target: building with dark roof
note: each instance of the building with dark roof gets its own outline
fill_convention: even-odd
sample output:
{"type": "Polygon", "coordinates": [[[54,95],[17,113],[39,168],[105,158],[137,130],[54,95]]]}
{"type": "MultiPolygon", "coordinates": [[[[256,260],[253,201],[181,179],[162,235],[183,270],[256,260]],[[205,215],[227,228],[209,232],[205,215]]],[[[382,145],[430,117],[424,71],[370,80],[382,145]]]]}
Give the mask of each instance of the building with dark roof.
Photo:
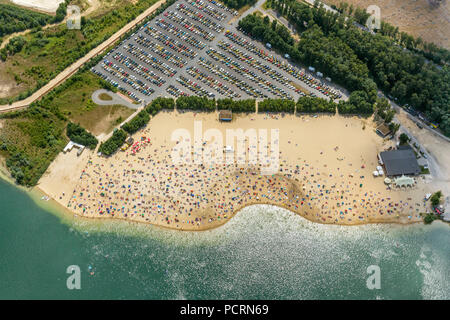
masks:
{"type": "Polygon", "coordinates": [[[418,175],[421,171],[416,158],[414,151],[410,148],[401,149],[381,152],[380,157],[385,168],[386,176],[411,175],[418,175]]]}
{"type": "Polygon", "coordinates": [[[230,110],[221,110],[219,113],[219,121],[232,121],[232,111],[230,110]]]}

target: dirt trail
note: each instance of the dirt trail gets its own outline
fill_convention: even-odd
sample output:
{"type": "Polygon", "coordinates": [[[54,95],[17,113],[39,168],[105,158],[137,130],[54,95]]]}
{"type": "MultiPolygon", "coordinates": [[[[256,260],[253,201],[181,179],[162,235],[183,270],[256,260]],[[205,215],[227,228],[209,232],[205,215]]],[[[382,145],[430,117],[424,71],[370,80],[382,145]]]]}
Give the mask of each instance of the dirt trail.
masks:
{"type": "Polygon", "coordinates": [[[107,40],[92,50],[79,60],[68,67],[48,83],[29,97],[23,100],[14,103],[10,105],[0,105],[0,112],[5,112],[22,109],[27,107],[32,103],[37,100],[57,86],[63,82],[69,77],[79,70],[84,64],[94,57],[102,53],[107,48],[118,40],[123,35],[129,31],[135,26],[144,20],[149,15],[158,9],[166,0],[160,0],[146,10],[132,21],[126,25],[107,40]]]}
{"type": "MultiPolygon", "coordinates": [[[[80,14],[82,15],[80,16],[86,16],[95,11],[100,7],[100,3],[99,0],[88,0],[89,5],[90,5],[88,9],[80,14]]],[[[31,28],[23,31],[14,33],[7,36],[0,45],[0,49],[4,48],[8,43],[10,39],[14,37],[19,36],[25,35],[31,32],[31,28]]],[[[49,24],[41,28],[44,30],[49,28],[54,27],[62,23],[66,23],[67,21],[67,17],[61,22],[53,24],[49,24]]]]}

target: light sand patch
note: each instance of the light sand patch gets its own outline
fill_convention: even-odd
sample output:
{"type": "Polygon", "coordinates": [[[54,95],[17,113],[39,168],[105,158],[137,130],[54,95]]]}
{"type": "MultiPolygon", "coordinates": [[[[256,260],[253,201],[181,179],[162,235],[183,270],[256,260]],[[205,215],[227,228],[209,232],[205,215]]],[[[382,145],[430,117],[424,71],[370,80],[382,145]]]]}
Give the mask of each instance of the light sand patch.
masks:
{"type": "Polygon", "coordinates": [[[58,197],[64,193],[68,196],[72,194],[73,190],[72,188],[79,182],[81,173],[89,158],[93,152],[86,148],[81,155],[77,156],[78,149],[73,148],[72,151],[65,153],[61,152],[52,163],[39,181],[38,188],[45,190],[45,193],[56,200],[62,201],[58,197]]]}
{"type": "Polygon", "coordinates": [[[15,4],[40,10],[52,13],[56,12],[60,3],[64,2],[64,0],[11,0],[11,2],[15,3],[15,4]]]}
{"type": "Polygon", "coordinates": [[[375,134],[373,124],[370,120],[363,122],[358,117],[322,116],[315,118],[307,116],[253,114],[247,116],[237,115],[232,123],[218,123],[216,113],[209,114],[162,112],[152,119],[148,127],[132,136],[139,144],[135,156],[130,150],[118,152],[110,158],[102,158],[91,152],[88,158],[75,159],[73,155],[58,156],[57,164],[51,166],[50,173],[40,181],[39,187],[72,212],[85,217],[122,219],[184,230],[203,230],[219,226],[227,221],[241,208],[254,204],[271,204],[286,208],[314,222],[346,225],[383,222],[405,223],[422,221],[419,213],[427,211],[422,199],[430,187],[419,178],[418,186],[407,190],[388,190],[382,178],[374,178],[371,173],[377,165],[377,153],[392,145],[392,141],[385,141],[375,134]],[[203,131],[214,127],[225,135],[225,129],[280,129],[280,167],[277,174],[266,176],[261,175],[258,165],[189,164],[175,165],[172,161],[172,151],[177,142],[171,142],[171,135],[174,130],[182,128],[189,130],[193,139],[194,120],[202,120],[203,131]],[[72,160],[61,160],[69,156],[72,160]]]}
{"type": "MultiPolygon", "coordinates": [[[[450,25],[449,21],[450,13],[450,1],[444,1],[438,6],[431,5],[429,0],[424,0],[346,0],[345,2],[365,9],[370,5],[377,5],[381,10],[381,19],[395,26],[398,26],[400,31],[404,31],[416,37],[420,37],[427,42],[431,42],[449,49],[450,47],[450,25]]],[[[332,4],[339,6],[341,0],[325,0],[324,2],[330,5],[332,4]]]]}

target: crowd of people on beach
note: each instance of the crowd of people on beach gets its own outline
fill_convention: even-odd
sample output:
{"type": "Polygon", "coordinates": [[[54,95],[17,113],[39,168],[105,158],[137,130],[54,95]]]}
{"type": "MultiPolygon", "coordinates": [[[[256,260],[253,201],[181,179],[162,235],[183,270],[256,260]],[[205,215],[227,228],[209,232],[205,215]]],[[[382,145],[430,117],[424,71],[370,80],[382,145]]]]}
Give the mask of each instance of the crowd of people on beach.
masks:
{"type": "MultiPolygon", "coordinates": [[[[342,167],[332,168],[325,163],[311,163],[299,156],[295,164],[282,156],[284,152],[280,151],[280,164],[278,173],[270,175],[261,174],[262,165],[212,164],[193,164],[177,165],[171,160],[172,146],[170,142],[164,145],[153,145],[148,130],[146,129],[139,133],[142,141],[139,146],[116,154],[109,158],[92,156],[83,172],[67,206],[77,214],[89,217],[110,217],[150,223],[180,229],[192,230],[209,228],[223,223],[241,208],[253,204],[270,204],[279,206],[298,213],[311,220],[324,223],[351,224],[387,221],[394,221],[400,217],[418,221],[425,207],[425,202],[415,202],[410,198],[406,201],[390,195],[390,189],[384,192],[368,190],[365,186],[366,180],[374,178],[364,176],[364,158],[353,170],[354,174],[348,174],[344,166],[352,166],[341,161],[342,167]]],[[[320,152],[334,152],[339,160],[339,145],[333,149],[320,152]]]]}

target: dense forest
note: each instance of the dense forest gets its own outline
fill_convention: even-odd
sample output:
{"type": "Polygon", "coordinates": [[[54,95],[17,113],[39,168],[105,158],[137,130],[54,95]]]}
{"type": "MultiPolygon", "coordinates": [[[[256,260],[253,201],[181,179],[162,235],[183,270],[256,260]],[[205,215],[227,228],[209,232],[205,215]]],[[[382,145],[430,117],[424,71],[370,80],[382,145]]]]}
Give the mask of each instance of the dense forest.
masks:
{"type": "Polygon", "coordinates": [[[258,1],[256,0],[222,0],[223,3],[229,7],[235,9],[239,9],[247,5],[253,5],[258,1]]]}
{"type": "Polygon", "coordinates": [[[12,5],[6,4],[0,4],[0,37],[25,30],[44,26],[55,19],[50,15],[45,14],[26,9],[12,5]]]}
{"type": "Polygon", "coordinates": [[[95,149],[98,143],[98,141],[96,137],[90,133],[85,129],[78,124],[73,123],[69,121],[66,131],[67,135],[71,141],[78,143],[85,146],[90,149],[95,149]]]}
{"type": "Polygon", "coordinates": [[[109,156],[113,154],[115,152],[124,144],[127,137],[127,133],[124,130],[121,129],[114,131],[113,135],[108,139],[106,141],[102,142],[98,150],[100,152],[104,155],[109,156]]]}
{"type": "MultiPolygon", "coordinates": [[[[271,43],[273,48],[283,53],[288,53],[294,61],[315,66],[318,70],[331,77],[337,82],[352,91],[349,101],[339,106],[339,113],[371,113],[377,96],[376,91],[378,87],[385,93],[391,96],[400,104],[407,104],[424,113],[430,121],[437,122],[443,133],[450,136],[450,71],[447,65],[438,68],[433,63],[427,62],[423,56],[401,46],[390,36],[385,35],[381,32],[375,34],[361,30],[354,24],[355,20],[351,15],[346,21],[344,15],[325,10],[322,6],[311,7],[295,1],[277,0],[270,4],[288,19],[300,33],[300,41],[296,44],[283,24],[269,23],[269,19],[254,15],[250,15],[239,21],[239,25],[244,31],[259,40],[271,43]]],[[[404,35],[402,42],[407,41],[404,35]]]]}

